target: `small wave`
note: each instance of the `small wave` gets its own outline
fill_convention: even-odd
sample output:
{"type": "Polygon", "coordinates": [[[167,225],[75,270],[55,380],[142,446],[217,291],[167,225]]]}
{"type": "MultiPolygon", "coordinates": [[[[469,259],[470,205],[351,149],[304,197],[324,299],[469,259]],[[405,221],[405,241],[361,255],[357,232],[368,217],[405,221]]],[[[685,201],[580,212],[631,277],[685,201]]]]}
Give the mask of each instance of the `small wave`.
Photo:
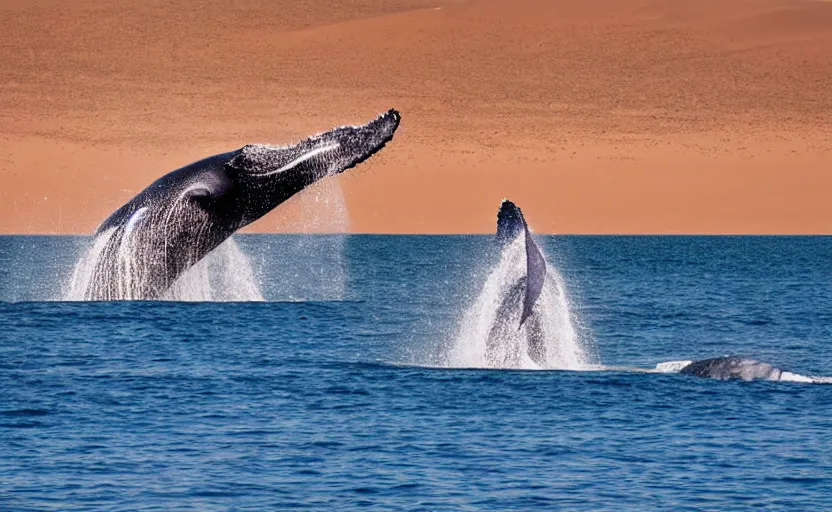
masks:
{"type": "Polygon", "coordinates": [[[4,416],[15,417],[23,417],[44,416],[49,414],[49,411],[44,409],[17,409],[13,410],[0,411],[0,415],[4,416]]]}

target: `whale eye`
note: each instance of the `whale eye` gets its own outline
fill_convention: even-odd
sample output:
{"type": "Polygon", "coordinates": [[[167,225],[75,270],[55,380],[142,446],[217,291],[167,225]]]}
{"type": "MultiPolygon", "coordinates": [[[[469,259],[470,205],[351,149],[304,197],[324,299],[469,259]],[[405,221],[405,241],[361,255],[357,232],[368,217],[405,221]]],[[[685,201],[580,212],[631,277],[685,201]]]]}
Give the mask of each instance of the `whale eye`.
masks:
{"type": "Polygon", "coordinates": [[[192,190],[188,190],[187,199],[195,203],[201,207],[206,208],[210,206],[216,199],[213,195],[210,189],[206,187],[200,187],[192,190]]]}
{"type": "Polygon", "coordinates": [[[179,197],[179,201],[190,201],[202,207],[206,207],[212,204],[228,192],[231,186],[229,180],[222,177],[222,175],[213,175],[209,177],[203,177],[191,184],[180,193],[179,197]]]}

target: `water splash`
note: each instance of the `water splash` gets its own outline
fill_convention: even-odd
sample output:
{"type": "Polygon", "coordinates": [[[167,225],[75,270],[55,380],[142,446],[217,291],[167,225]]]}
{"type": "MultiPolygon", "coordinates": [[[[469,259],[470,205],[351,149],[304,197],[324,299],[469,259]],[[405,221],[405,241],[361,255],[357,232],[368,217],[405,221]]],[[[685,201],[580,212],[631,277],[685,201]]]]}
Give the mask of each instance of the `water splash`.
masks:
{"type": "Polygon", "coordinates": [[[240,249],[232,236],[221,244],[179,277],[164,296],[162,300],[183,301],[215,301],[219,302],[238,301],[264,301],[249,259],[240,249]]]}
{"type": "Polygon", "coordinates": [[[350,219],[344,194],[338,176],[331,176],[324,180],[320,180],[302,191],[299,195],[300,201],[300,221],[298,225],[298,231],[304,233],[348,233],[350,225],[350,219]]]}
{"type": "Polygon", "coordinates": [[[522,305],[516,296],[522,290],[526,272],[526,255],[523,235],[504,247],[499,262],[488,277],[478,297],[464,314],[453,346],[447,358],[446,366],[457,367],[538,369],[585,369],[598,360],[587,344],[579,336],[562,277],[552,265],[548,263],[546,280],[540,297],[536,303],[531,317],[518,329],[522,305]]]}
{"type": "Polygon", "coordinates": [[[64,293],[62,295],[62,300],[73,301],[83,301],[87,300],[87,293],[89,289],[93,284],[96,270],[98,265],[116,230],[113,228],[99,234],[92,240],[92,244],[81,256],[75,266],[73,273],[64,293]]]}
{"type": "MultiPolygon", "coordinates": [[[[281,239],[281,247],[273,247],[276,254],[285,255],[278,271],[284,277],[280,282],[280,286],[268,293],[283,300],[294,300],[337,301],[344,300],[347,294],[348,266],[346,251],[346,236],[326,236],[320,237],[298,236],[281,239]]],[[[297,201],[298,214],[295,221],[285,225],[288,232],[345,235],[350,230],[350,219],[344,194],[338,176],[330,176],[311,185],[298,194],[292,201],[297,201]]]]}
{"type": "MultiPolygon", "coordinates": [[[[160,300],[183,301],[263,301],[250,261],[231,237],[214,249],[177,279],[160,300]]],[[[140,265],[136,265],[134,253],[129,246],[130,240],[113,240],[116,229],[110,229],[96,236],[88,250],[83,254],[77,263],[62,298],[68,301],[88,301],[90,288],[96,280],[95,272],[100,272],[99,262],[112,243],[118,243],[116,272],[104,277],[106,282],[117,290],[116,296],[123,300],[142,299],[138,291],[141,280],[140,265]]]]}

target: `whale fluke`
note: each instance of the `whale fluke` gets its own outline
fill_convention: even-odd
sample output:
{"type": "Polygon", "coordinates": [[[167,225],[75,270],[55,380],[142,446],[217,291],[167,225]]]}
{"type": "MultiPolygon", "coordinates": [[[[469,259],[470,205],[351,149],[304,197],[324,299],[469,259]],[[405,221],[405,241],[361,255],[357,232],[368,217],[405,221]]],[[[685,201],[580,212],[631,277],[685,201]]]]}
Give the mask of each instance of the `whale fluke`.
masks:
{"type": "Polygon", "coordinates": [[[525,292],[523,299],[523,310],[518,328],[522,326],[532,313],[533,308],[541,293],[545,282],[546,274],[546,264],[543,256],[533,238],[520,208],[511,201],[504,199],[498,212],[496,239],[502,244],[511,243],[522,233],[524,237],[526,260],[525,292]]]}

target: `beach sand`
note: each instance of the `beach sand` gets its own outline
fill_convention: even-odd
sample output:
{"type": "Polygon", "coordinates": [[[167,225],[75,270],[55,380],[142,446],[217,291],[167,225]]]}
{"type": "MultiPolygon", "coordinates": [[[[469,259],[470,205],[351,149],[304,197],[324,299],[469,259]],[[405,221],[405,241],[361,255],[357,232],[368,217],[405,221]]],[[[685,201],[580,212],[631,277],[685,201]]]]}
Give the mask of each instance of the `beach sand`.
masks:
{"type": "MultiPolygon", "coordinates": [[[[0,1],[0,233],[90,233],[110,213],[159,176],[195,160],[253,142],[284,144],[337,125],[364,122],[392,106],[402,111],[403,122],[393,142],[372,159],[337,179],[348,206],[350,231],[389,233],[492,233],[500,199],[509,197],[521,206],[535,231],[543,233],[832,233],[832,2],[801,0],[385,0],[354,0],[335,2],[149,0],[127,4],[112,0],[0,1]]],[[[316,190],[309,190],[249,227],[248,231],[344,230],[344,222],[335,215],[311,222],[303,218],[315,209],[316,190]]]]}

